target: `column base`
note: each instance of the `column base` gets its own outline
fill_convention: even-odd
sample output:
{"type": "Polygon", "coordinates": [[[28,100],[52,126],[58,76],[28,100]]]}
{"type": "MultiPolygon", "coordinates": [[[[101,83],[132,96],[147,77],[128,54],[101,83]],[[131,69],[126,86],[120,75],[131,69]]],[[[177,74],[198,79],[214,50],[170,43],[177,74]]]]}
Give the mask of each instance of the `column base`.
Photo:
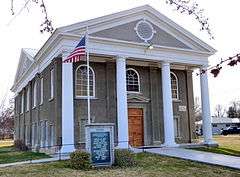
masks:
{"type": "Polygon", "coordinates": [[[174,142],[170,143],[166,143],[162,144],[162,147],[179,147],[179,144],[177,144],[174,142]]]}
{"type": "Polygon", "coordinates": [[[75,151],[75,149],[74,145],[65,145],[67,146],[63,146],[60,150],[60,153],[64,154],[68,154],[75,151]]]}
{"type": "Polygon", "coordinates": [[[219,146],[217,142],[212,140],[204,140],[203,143],[205,146],[210,147],[218,147],[219,146]]]}
{"type": "Polygon", "coordinates": [[[128,142],[121,142],[123,143],[118,143],[117,148],[118,149],[128,149],[129,147],[129,146],[128,142]]]}

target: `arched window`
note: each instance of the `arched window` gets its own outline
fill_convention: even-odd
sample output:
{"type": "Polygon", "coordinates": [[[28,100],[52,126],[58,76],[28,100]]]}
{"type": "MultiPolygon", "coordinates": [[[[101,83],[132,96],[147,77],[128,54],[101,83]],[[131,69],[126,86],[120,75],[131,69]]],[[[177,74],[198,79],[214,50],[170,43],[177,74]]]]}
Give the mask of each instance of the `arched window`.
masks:
{"type": "MultiPolygon", "coordinates": [[[[75,78],[75,96],[78,97],[86,97],[87,95],[87,83],[88,85],[87,76],[87,65],[81,65],[76,69],[75,78]]],[[[89,87],[90,93],[89,91],[91,97],[95,97],[95,75],[93,70],[89,65],[89,87]]]]}
{"type": "Polygon", "coordinates": [[[172,95],[172,99],[177,100],[179,99],[178,88],[178,80],[176,75],[172,72],[171,73],[171,87],[172,95]]]}
{"type": "Polygon", "coordinates": [[[134,69],[130,68],[128,70],[127,68],[126,75],[126,79],[127,91],[130,92],[140,92],[140,80],[138,72],[134,69]]]}

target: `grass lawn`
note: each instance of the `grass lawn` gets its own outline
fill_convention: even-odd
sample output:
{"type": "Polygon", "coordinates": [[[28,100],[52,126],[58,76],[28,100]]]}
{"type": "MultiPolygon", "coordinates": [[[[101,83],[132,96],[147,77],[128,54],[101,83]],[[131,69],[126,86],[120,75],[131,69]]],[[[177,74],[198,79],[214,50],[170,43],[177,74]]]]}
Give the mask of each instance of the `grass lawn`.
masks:
{"type": "Polygon", "coordinates": [[[34,159],[36,159],[46,158],[51,157],[43,153],[29,152],[16,151],[12,146],[2,146],[4,147],[0,147],[0,164],[7,163],[11,163],[16,162],[29,160],[34,159]]]}
{"type": "Polygon", "coordinates": [[[228,135],[226,136],[220,135],[216,136],[213,137],[215,141],[219,143],[219,147],[224,148],[231,149],[237,151],[239,151],[240,153],[240,135],[228,135]]]}
{"type": "Polygon", "coordinates": [[[217,166],[213,166],[174,158],[160,156],[147,153],[141,153],[136,155],[138,165],[134,167],[123,168],[119,168],[115,167],[110,168],[94,169],[86,171],[78,170],[74,170],[67,167],[67,161],[63,161],[41,164],[37,164],[17,166],[14,167],[0,168],[0,176],[19,176],[26,177],[30,176],[39,177],[52,177],[81,176],[104,177],[119,176],[147,177],[151,176],[176,177],[186,176],[197,177],[235,177],[240,176],[240,171],[230,169],[217,166]]]}
{"type": "Polygon", "coordinates": [[[216,153],[228,155],[236,156],[240,157],[240,136],[238,135],[230,135],[226,136],[220,135],[218,135],[213,137],[214,141],[218,142],[219,143],[219,147],[217,148],[207,147],[199,148],[195,148],[195,150],[198,150],[203,151],[216,153]]]}

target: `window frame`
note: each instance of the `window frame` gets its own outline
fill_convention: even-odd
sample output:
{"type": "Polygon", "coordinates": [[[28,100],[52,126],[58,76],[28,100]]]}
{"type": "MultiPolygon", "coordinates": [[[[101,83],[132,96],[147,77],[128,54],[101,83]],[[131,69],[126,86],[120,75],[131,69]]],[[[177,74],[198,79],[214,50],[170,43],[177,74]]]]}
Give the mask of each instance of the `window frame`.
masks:
{"type": "MultiPolygon", "coordinates": [[[[78,99],[87,99],[89,97],[87,96],[88,95],[82,96],[76,94],[77,82],[77,74],[78,70],[82,67],[87,67],[87,65],[85,64],[81,64],[83,65],[80,65],[76,68],[75,73],[74,90],[75,98],[78,99]]],[[[93,76],[93,95],[91,96],[89,96],[90,99],[95,98],[95,82],[96,78],[95,77],[95,73],[92,67],[90,65],[89,67],[89,71],[91,71],[93,76]]]]}
{"type": "Polygon", "coordinates": [[[26,111],[27,113],[30,109],[30,87],[27,87],[26,101],[26,111]]]}
{"type": "Polygon", "coordinates": [[[41,120],[40,123],[40,146],[41,148],[45,148],[45,141],[46,143],[45,138],[45,132],[46,134],[45,125],[45,120],[41,120]]]}
{"type": "Polygon", "coordinates": [[[55,134],[55,131],[54,126],[51,122],[49,125],[49,132],[50,136],[49,143],[51,149],[54,145],[54,140],[55,136],[54,138],[55,134]]]}
{"type": "Polygon", "coordinates": [[[181,138],[181,120],[180,116],[174,116],[174,137],[177,138],[181,138]],[[176,128],[178,129],[175,129],[175,121],[176,119],[177,123],[176,128]]]}
{"type": "Polygon", "coordinates": [[[36,79],[33,85],[33,109],[36,108],[37,104],[37,82],[36,79]]]}
{"type": "Polygon", "coordinates": [[[23,114],[24,110],[24,92],[22,92],[21,97],[21,105],[20,114],[23,114]]]}
{"type": "Polygon", "coordinates": [[[140,76],[137,70],[133,68],[127,68],[126,71],[126,76],[127,74],[127,72],[131,70],[132,71],[136,73],[137,74],[138,82],[138,89],[139,87],[138,91],[128,91],[127,89],[128,87],[127,82],[128,84],[127,80],[127,75],[126,77],[126,87],[127,93],[141,93],[141,87],[140,80],[140,76]]]}
{"type": "Polygon", "coordinates": [[[44,104],[43,103],[43,78],[40,78],[40,105],[44,104]]]}
{"type": "Polygon", "coordinates": [[[174,101],[178,101],[179,99],[179,91],[178,78],[177,76],[174,72],[170,72],[171,86],[171,94],[173,91],[172,84],[172,80],[171,73],[173,75],[176,80],[176,84],[177,90],[176,88],[177,94],[177,98],[173,98],[173,93],[172,96],[172,100],[174,101]]]}
{"type": "Polygon", "coordinates": [[[55,80],[54,75],[54,69],[53,67],[50,71],[50,99],[48,100],[52,100],[54,97],[54,78],[55,80]]]}

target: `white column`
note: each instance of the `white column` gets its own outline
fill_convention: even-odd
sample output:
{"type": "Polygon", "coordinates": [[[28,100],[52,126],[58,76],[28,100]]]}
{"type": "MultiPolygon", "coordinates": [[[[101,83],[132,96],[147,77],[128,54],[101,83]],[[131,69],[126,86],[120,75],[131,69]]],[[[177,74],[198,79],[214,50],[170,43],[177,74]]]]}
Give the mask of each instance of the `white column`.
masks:
{"type": "MultiPolygon", "coordinates": [[[[201,94],[202,108],[202,120],[203,124],[202,125],[203,129],[204,143],[207,144],[216,144],[212,139],[212,134],[211,117],[210,108],[209,97],[208,82],[208,78],[207,73],[205,73],[200,75],[201,94]]],[[[206,67],[203,67],[199,70],[201,71],[202,69],[206,69],[206,67]]]]}
{"type": "MultiPolygon", "coordinates": [[[[75,148],[74,147],[74,123],[73,94],[73,67],[72,63],[63,63],[62,66],[62,146],[61,151],[62,153],[66,153],[73,152],[75,148]]],[[[64,61],[64,59],[68,56],[68,53],[64,53],[62,57],[64,61]]]]}
{"type": "Polygon", "coordinates": [[[163,103],[163,109],[164,127],[164,140],[165,138],[164,146],[168,146],[170,147],[177,146],[176,142],[175,144],[174,125],[173,113],[172,98],[171,87],[170,68],[170,63],[166,62],[163,62],[162,65],[162,85],[163,103]]]}
{"type": "Polygon", "coordinates": [[[128,139],[129,141],[128,134],[128,117],[127,98],[126,79],[126,59],[123,57],[117,57],[116,62],[116,69],[117,89],[117,109],[118,129],[118,147],[121,148],[128,148],[128,139]]]}

